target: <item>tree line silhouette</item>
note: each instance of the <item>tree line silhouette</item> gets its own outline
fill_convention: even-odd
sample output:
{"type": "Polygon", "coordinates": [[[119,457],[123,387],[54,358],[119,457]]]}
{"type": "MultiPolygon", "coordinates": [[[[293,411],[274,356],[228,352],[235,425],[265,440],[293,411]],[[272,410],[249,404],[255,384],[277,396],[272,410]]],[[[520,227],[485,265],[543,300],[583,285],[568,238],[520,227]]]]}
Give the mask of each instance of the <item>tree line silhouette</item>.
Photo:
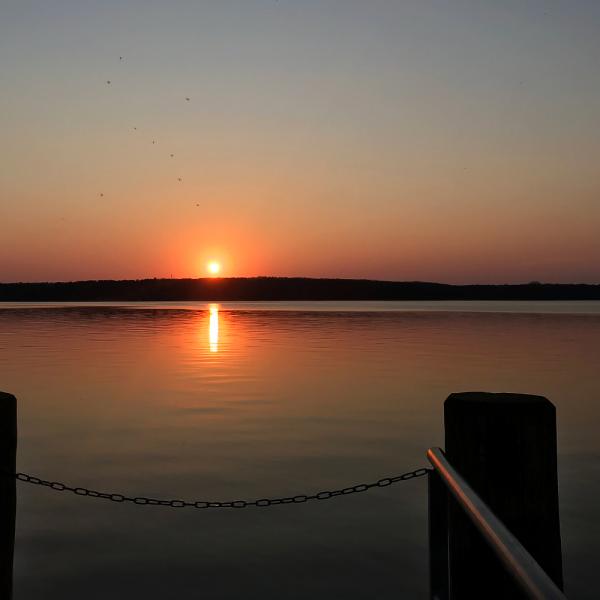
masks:
{"type": "Polygon", "coordinates": [[[254,277],[248,278],[150,279],[128,280],[97,280],[66,282],[15,283],[0,283],[0,301],[166,301],[171,300],[206,301],[363,300],[600,300],[600,284],[557,284],[533,282],[525,284],[483,285],[457,285],[423,282],[403,282],[357,279],[338,279],[287,277],[254,277]]]}

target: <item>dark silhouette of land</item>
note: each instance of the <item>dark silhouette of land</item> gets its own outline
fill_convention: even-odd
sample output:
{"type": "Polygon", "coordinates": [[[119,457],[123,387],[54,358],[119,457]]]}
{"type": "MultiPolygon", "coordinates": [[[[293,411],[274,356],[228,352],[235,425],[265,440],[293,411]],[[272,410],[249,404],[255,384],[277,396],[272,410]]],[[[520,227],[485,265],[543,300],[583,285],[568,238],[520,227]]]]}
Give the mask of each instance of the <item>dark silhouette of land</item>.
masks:
{"type": "Polygon", "coordinates": [[[98,280],[67,282],[23,283],[0,283],[0,301],[30,301],[34,302],[55,301],[229,301],[340,300],[600,300],[600,284],[557,284],[539,283],[495,285],[456,285],[422,282],[402,282],[354,279],[324,279],[268,277],[248,278],[151,279],[129,280],[98,280]]]}

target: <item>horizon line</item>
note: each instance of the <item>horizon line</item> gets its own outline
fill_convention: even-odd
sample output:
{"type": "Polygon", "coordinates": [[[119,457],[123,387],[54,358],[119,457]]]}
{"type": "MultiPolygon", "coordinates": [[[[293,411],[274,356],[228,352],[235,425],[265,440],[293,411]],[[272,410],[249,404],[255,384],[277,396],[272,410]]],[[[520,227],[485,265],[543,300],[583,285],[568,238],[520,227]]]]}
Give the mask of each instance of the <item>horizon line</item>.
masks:
{"type": "Polygon", "coordinates": [[[394,284],[413,284],[457,287],[512,286],[599,286],[600,282],[591,283],[587,282],[558,282],[531,280],[526,282],[480,283],[448,283],[436,281],[418,280],[408,280],[374,279],[366,277],[321,277],[299,276],[257,275],[259,276],[233,276],[225,277],[215,276],[193,277],[149,277],[114,279],[91,279],[20,281],[0,281],[0,285],[65,285],[87,283],[121,283],[151,281],[209,281],[252,280],[294,280],[364,282],[394,284]]]}

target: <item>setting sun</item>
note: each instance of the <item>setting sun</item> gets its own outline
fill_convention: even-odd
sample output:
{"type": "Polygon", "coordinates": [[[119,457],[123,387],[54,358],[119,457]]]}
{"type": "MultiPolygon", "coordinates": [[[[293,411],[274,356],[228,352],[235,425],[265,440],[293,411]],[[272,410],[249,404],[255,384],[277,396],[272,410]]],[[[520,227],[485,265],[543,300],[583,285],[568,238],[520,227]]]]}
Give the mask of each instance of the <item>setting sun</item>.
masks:
{"type": "Polygon", "coordinates": [[[207,268],[208,272],[212,275],[216,275],[220,272],[221,268],[220,264],[216,261],[212,261],[208,263],[207,268]]]}

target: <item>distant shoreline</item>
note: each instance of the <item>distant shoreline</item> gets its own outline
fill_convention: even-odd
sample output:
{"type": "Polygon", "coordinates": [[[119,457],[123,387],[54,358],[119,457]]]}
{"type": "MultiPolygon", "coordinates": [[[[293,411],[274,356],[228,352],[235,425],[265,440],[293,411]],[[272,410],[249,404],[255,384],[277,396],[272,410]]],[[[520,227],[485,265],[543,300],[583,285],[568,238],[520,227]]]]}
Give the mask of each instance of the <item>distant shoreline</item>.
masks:
{"type": "Polygon", "coordinates": [[[346,279],[263,277],[247,278],[151,279],[129,280],[97,280],[66,282],[17,283],[0,283],[0,302],[77,302],[126,301],[342,301],[372,300],[385,301],[410,300],[414,301],[457,300],[512,300],[516,301],[537,300],[600,300],[600,284],[564,284],[542,283],[492,285],[458,285],[424,282],[403,282],[357,279],[346,279]]]}

